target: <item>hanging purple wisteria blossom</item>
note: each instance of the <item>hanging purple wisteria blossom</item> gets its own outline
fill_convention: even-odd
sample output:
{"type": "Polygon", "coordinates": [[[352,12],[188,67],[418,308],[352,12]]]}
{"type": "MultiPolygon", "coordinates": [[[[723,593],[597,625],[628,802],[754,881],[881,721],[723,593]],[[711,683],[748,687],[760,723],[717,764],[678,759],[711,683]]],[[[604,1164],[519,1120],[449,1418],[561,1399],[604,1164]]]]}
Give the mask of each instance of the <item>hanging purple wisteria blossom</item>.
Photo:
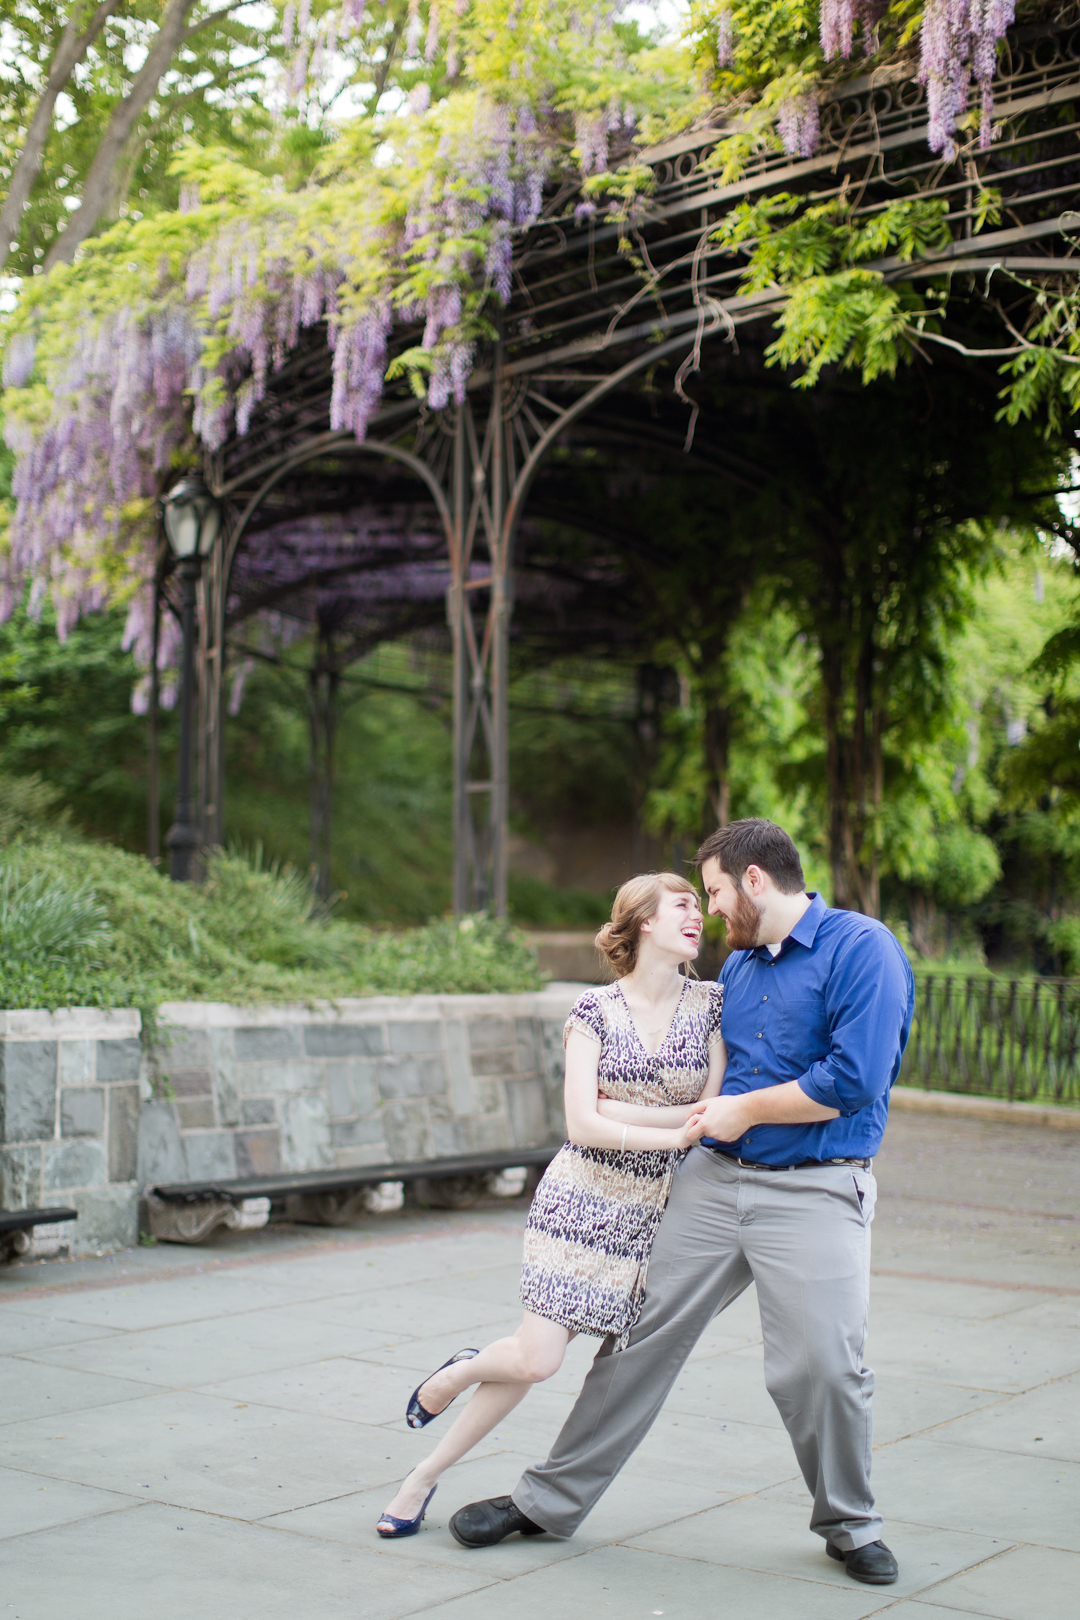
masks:
{"type": "Polygon", "coordinates": [[[431,0],[429,11],[429,24],[425,41],[424,57],[427,62],[432,64],[437,53],[440,33],[440,14],[437,0],[431,0]]]}
{"type": "Polygon", "coordinates": [[[609,114],[605,111],[597,114],[576,113],[574,121],[576,139],[580,154],[580,169],[584,176],[602,172],[608,168],[608,141],[610,126],[609,114]]]}
{"type": "Polygon", "coordinates": [[[351,318],[346,316],[330,324],[329,333],[334,355],[333,366],[333,388],[330,410],[331,427],[337,430],[350,430],[362,441],[381,396],[387,356],[387,340],[392,324],[391,307],[387,299],[351,318]]]}
{"type": "Polygon", "coordinates": [[[405,224],[405,246],[416,251],[421,247],[438,272],[422,309],[426,322],[421,346],[432,355],[427,391],[428,405],[437,410],[454,400],[461,404],[474,357],[474,342],[460,331],[463,311],[461,289],[481,265],[497,297],[504,305],[510,299],[513,229],[531,224],[539,215],[547,154],[539,138],[534,111],[526,106],[514,111],[501,103],[480,103],[471,130],[442,138],[438,158],[451,180],[438,192],[431,177],[405,224]]]}
{"type": "Polygon", "coordinates": [[[727,66],[732,62],[734,51],[734,27],[731,11],[725,8],[720,11],[717,20],[716,44],[718,65],[722,68],[727,66]]]}
{"type": "MultiPolygon", "coordinates": [[[[954,131],[968,109],[970,84],[979,86],[980,119],[979,146],[985,151],[992,141],[993,89],[998,44],[1015,19],[1015,0],[927,0],[922,22],[919,79],[927,88],[929,146],[933,152],[943,152],[951,160],[955,155],[954,131]]],[[[862,21],[867,50],[874,48],[876,23],[883,11],[879,0],[822,0],[820,24],[821,46],[827,58],[850,57],[856,20],[862,21]]]]}
{"type": "MultiPolygon", "coordinates": [[[[121,544],[144,581],[153,575],[154,531],[139,514],[152,510],[190,433],[211,452],[233,433],[245,434],[275,372],[295,348],[303,330],[325,322],[332,355],[331,427],[363,438],[381,400],[393,319],[425,319],[423,343],[431,356],[427,398],[434,409],[463,399],[474,362],[473,330],[464,319],[463,289],[482,275],[502,303],[510,299],[513,234],[539,217],[548,153],[533,110],[479,101],[473,127],[447,134],[387,266],[385,284],[369,285],[370,262],[353,221],[339,242],[321,231],[298,241],[292,208],[230,221],[190,254],[182,281],[169,290],[167,265],[151,309],[130,308],[87,323],[63,354],[42,366],[53,406],[45,421],[10,410],[4,432],[16,455],[11,543],[0,564],[0,616],[8,614],[30,585],[32,609],[51,595],[61,633],[110,598],[100,557],[103,543],[121,544]],[[424,307],[394,309],[394,279],[418,257],[434,269],[424,307]],[[221,343],[221,359],[206,358],[209,338],[221,343]],[[132,560],[130,545],[142,532],[143,556],[132,560]]],[[[142,590],[130,602],[126,640],[144,670],[150,662],[153,630],[148,591],[142,590]]],[[[7,384],[21,389],[42,365],[31,331],[10,338],[6,358],[7,384]]],[[[162,620],[159,647],[162,700],[168,706],[177,648],[171,618],[162,620]]],[[[184,199],[188,213],[201,209],[197,188],[188,184],[184,199]]],[[[296,30],[314,26],[308,8],[301,6],[296,30]]]]}
{"type": "Polygon", "coordinates": [[[996,46],[1016,17],[1014,0],[928,0],[922,23],[920,79],[927,87],[930,150],[952,157],[956,149],[952,138],[958,122],[967,109],[969,84],[973,82],[980,87],[980,118],[979,145],[984,151],[991,144],[993,103],[992,81],[996,66],[996,46]]]}
{"type": "Polygon", "coordinates": [[[416,57],[419,51],[419,46],[422,28],[422,23],[419,11],[419,0],[409,0],[408,19],[405,40],[405,57],[410,58],[416,57]]]}
{"type": "Polygon", "coordinates": [[[820,35],[821,45],[826,57],[831,59],[838,55],[846,59],[851,57],[855,24],[859,8],[859,0],[821,0],[820,19],[820,35]]]}
{"type": "Polygon", "coordinates": [[[819,137],[819,113],[816,95],[809,92],[798,96],[790,97],[781,103],[777,115],[777,129],[785,151],[788,155],[806,158],[812,155],[817,148],[819,137]]]}
{"type": "MultiPolygon", "coordinates": [[[[41,428],[11,416],[5,425],[5,437],[17,456],[12,485],[16,502],[4,564],[1,612],[8,613],[31,581],[30,611],[39,611],[47,588],[56,612],[58,633],[64,638],[82,614],[104,606],[109,594],[99,562],[102,537],[123,537],[126,510],[157,495],[163,474],[185,434],[184,394],[202,345],[186,310],[173,308],[140,318],[124,310],[85,330],[71,350],[60,373],[50,379],[54,403],[51,417],[41,428]]],[[[152,572],[149,538],[141,571],[152,572]]],[[[149,651],[148,638],[138,651],[145,666],[149,651]]]]}
{"type": "Polygon", "coordinates": [[[3,369],[3,382],[5,387],[22,388],[28,382],[33,371],[36,354],[36,340],[32,332],[25,331],[14,334],[10,341],[4,354],[3,369]]]}

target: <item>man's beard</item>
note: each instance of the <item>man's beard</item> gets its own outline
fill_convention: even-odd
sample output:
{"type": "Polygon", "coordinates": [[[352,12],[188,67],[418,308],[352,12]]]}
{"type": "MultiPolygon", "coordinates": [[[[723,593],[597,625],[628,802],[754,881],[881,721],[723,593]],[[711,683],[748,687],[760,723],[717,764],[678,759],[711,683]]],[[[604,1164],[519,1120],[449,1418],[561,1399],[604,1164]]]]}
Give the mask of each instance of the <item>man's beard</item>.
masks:
{"type": "Polygon", "coordinates": [[[759,943],[759,937],[761,922],[761,914],[751,898],[742,888],[740,884],[736,891],[736,899],[733,914],[726,922],[726,943],[731,950],[747,950],[755,948],[759,943]]]}

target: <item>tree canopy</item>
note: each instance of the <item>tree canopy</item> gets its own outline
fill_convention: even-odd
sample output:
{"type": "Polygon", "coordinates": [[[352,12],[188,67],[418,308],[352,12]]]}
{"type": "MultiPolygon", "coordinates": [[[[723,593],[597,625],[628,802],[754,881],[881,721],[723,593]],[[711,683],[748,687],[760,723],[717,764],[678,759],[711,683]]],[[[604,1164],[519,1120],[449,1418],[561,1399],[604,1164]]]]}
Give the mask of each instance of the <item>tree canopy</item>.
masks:
{"type": "MultiPolygon", "coordinates": [[[[692,6],[680,39],[645,33],[608,4],[547,0],[400,0],[207,9],[191,0],[78,1],[64,18],[45,8],[10,7],[19,60],[30,64],[8,106],[9,203],[18,202],[20,165],[33,159],[34,112],[62,81],[40,149],[41,177],[10,231],[25,271],[6,341],[5,435],[16,454],[16,509],[7,556],[8,602],[32,580],[53,593],[59,626],[130,589],[133,561],[148,579],[147,517],[169,466],[247,426],[272,374],[308,327],[325,321],[335,359],[331,424],[362,436],[381,395],[393,330],[423,317],[421,341],[395,360],[436,410],[461,394],[496,305],[508,299],[514,239],[539,217],[546,187],[568,179],[581,189],[580,209],[625,212],[651,181],[636,152],[679,129],[709,124],[719,131],[711,165],[728,177],[761,148],[804,154],[816,146],[819,98],[863,56],[870,70],[919,72],[929,87],[930,145],[947,157],[986,146],[993,133],[990,82],[998,44],[1014,14],[1011,0],[857,7],[849,0],[759,0],[692,6]],[[64,122],[56,112],[65,96],[77,115],[64,122]],[[974,108],[966,108],[968,79],[980,87],[974,108]],[[20,152],[15,125],[29,128],[20,152]]],[[[811,195],[777,196],[736,210],[717,232],[728,252],[748,255],[747,288],[773,281],[789,293],[773,357],[812,384],[825,364],[854,365],[868,381],[935,337],[941,291],[892,285],[862,262],[890,247],[912,259],[940,236],[942,206],[909,194],[866,221],[847,193],[820,206],[811,195]]],[[[1073,293],[1035,294],[1033,336],[1013,346],[1010,413],[1071,409],[1075,377],[1073,293]]],[[[129,630],[146,658],[144,610],[129,630]]],[[[1054,14],[1048,0],[1028,0],[1025,15],[1054,14]]]]}

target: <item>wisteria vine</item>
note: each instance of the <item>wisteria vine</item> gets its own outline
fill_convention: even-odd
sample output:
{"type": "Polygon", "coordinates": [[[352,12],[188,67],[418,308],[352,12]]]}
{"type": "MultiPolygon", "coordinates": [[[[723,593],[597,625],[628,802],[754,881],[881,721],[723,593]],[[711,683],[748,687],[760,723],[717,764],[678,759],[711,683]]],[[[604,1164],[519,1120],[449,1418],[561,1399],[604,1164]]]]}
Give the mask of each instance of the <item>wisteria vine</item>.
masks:
{"type": "MultiPolygon", "coordinates": [[[[84,613],[126,594],[129,600],[127,639],[145,668],[151,649],[152,525],[145,522],[179,457],[190,453],[189,432],[208,451],[247,431],[274,374],[308,329],[324,323],[332,356],[331,427],[363,438],[381,400],[395,326],[423,324],[411,371],[434,410],[464,398],[486,297],[510,300],[514,235],[538,219],[551,154],[573,134],[576,165],[585,179],[608,168],[613,131],[630,132],[635,114],[599,77],[588,93],[557,103],[550,73],[524,85],[536,40],[510,52],[501,86],[469,90],[454,118],[427,111],[431,89],[422,68],[444,52],[447,74],[456,74],[476,1],[409,0],[403,50],[422,72],[410,95],[414,128],[434,131],[429,144],[402,142],[398,165],[424,181],[396,185],[408,206],[381,208],[360,187],[320,210],[318,188],[289,198],[261,192],[249,208],[228,210],[203,201],[197,177],[184,180],[173,260],[125,306],[93,310],[39,352],[32,319],[6,343],[4,379],[9,392],[4,434],[16,454],[14,516],[0,570],[0,617],[31,587],[32,607],[51,592],[61,635],[84,613]]],[[[920,74],[927,87],[931,148],[949,154],[973,83],[981,96],[980,144],[990,143],[996,45],[1014,18],[1014,0],[926,0],[920,74]]],[[[295,0],[284,12],[288,92],[294,98],[329,72],[339,46],[361,29],[371,0],[348,0],[327,8],[295,0]]],[[[884,0],[820,0],[820,40],[826,58],[850,58],[858,31],[873,50],[884,0]]],[[[818,91],[802,72],[772,111],[780,142],[790,155],[808,158],[819,144],[818,91]]],[[[609,50],[619,0],[567,6],[560,51],[609,50]]],[[[725,69],[741,48],[738,6],[725,0],[713,15],[715,59],[725,69]]],[[[163,670],[173,665],[176,637],[166,622],[158,647],[163,670]]],[[[506,28],[525,27],[525,0],[510,0],[506,28]]],[[[579,218],[596,212],[588,196],[579,205],[579,218]]],[[[576,58],[566,82],[583,82],[576,58]]],[[[532,0],[537,15],[558,0],[532,0]]]]}
{"type": "MultiPolygon", "coordinates": [[[[919,79],[927,89],[928,139],[931,150],[953,157],[956,149],[953,136],[968,107],[970,85],[978,86],[980,116],[979,145],[985,151],[992,141],[993,92],[992,82],[996,67],[997,46],[1015,19],[1015,0],[926,0],[922,23],[919,79]]],[[[861,22],[866,51],[876,48],[876,26],[887,7],[878,0],[820,0],[820,42],[827,59],[851,57],[856,25],[861,22]]],[[[802,133],[785,106],[777,123],[786,151],[803,150],[798,143],[802,133]]]]}

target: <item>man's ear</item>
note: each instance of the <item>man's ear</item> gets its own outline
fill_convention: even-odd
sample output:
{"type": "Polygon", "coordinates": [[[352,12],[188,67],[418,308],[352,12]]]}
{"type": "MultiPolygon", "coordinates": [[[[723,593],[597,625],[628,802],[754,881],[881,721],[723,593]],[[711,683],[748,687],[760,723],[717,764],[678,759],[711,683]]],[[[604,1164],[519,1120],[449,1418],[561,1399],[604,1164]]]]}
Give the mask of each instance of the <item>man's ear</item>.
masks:
{"type": "Polygon", "coordinates": [[[750,864],[746,869],[743,881],[748,891],[754,895],[760,895],[764,892],[767,882],[767,875],[757,864],[750,864]]]}

